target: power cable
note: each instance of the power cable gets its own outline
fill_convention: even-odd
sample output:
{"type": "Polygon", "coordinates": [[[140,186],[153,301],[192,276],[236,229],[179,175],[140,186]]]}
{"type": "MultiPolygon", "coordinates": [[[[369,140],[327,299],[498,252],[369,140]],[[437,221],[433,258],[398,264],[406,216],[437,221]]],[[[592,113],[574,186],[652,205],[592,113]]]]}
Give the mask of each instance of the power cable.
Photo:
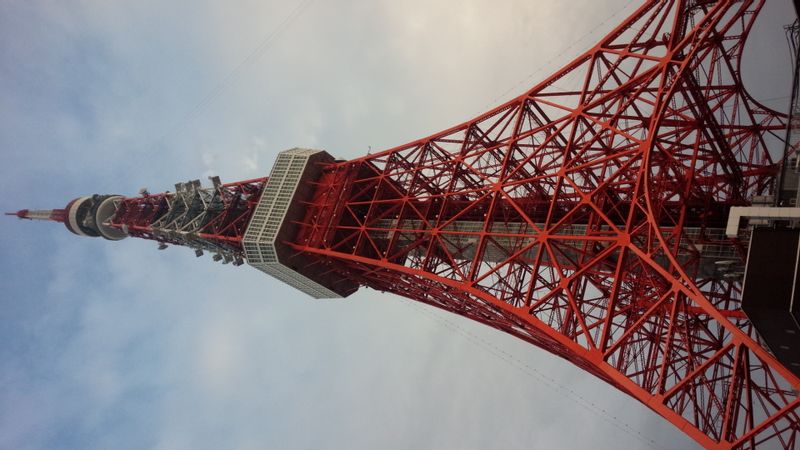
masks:
{"type": "Polygon", "coordinates": [[[210,104],[216,100],[227,88],[233,80],[239,76],[244,69],[250,65],[266,52],[280,35],[287,30],[294,21],[299,18],[315,0],[301,0],[297,5],[271,32],[264,36],[257,46],[207,93],[193,108],[180,119],[171,126],[156,140],[153,146],[154,147],[162,143],[169,135],[182,130],[210,104]]]}
{"type": "Polygon", "coordinates": [[[609,21],[615,17],[621,12],[629,7],[635,0],[629,0],[626,4],[611,15],[574,41],[568,46],[562,49],[559,53],[548,60],[537,69],[514,85],[509,88],[489,102],[484,108],[484,110],[496,106],[498,101],[506,97],[511,92],[515,90],[524,83],[528,83],[533,77],[545,69],[550,67],[555,61],[559,60],[571,49],[576,45],[591,35],[609,21]]]}
{"type": "Polygon", "coordinates": [[[762,103],[774,101],[783,100],[791,97],[791,95],[784,95],[784,96],[768,98],[764,99],[757,99],[757,101],[762,103]]]}
{"type": "Polygon", "coordinates": [[[630,436],[642,442],[652,448],[663,450],[668,450],[658,445],[656,441],[620,420],[616,415],[586,398],[574,390],[566,386],[532,366],[499,347],[495,344],[466,330],[456,323],[430,311],[410,300],[402,302],[418,313],[423,314],[453,332],[459,333],[468,340],[481,347],[491,354],[506,362],[523,373],[539,381],[553,390],[558,390],[584,409],[596,415],[603,420],[630,436]]]}
{"type": "MultiPolygon", "coordinates": [[[[264,36],[254,48],[235,66],[221,79],[216,83],[212,89],[185,114],[171,125],[167,127],[165,131],[147,147],[152,151],[158,151],[159,147],[164,144],[167,137],[183,130],[206,108],[221,96],[231,83],[248,67],[260,57],[273,45],[277,38],[287,30],[308,8],[315,0],[301,0],[278,24],[275,28],[264,36]]],[[[149,162],[146,156],[138,159],[128,170],[134,170],[149,162]]]]}

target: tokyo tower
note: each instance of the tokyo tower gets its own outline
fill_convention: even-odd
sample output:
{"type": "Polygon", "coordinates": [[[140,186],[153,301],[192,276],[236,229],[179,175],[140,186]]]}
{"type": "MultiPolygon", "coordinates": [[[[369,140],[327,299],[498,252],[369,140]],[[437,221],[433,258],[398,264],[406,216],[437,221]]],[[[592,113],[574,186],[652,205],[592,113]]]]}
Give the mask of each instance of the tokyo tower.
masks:
{"type": "Polygon", "coordinates": [[[561,357],[642,402],[707,449],[800,448],[800,324],[800,266],[800,170],[794,150],[799,141],[797,73],[791,115],[776,112],[754,100],[742,84],[740,69],[743,46],[765,0],[648,0],[587,51],[521,95],[469,121],[404,145],[350,160],[340,160],[322,150],[295,148],[280,153],[268,177],[225,183],[213,176],[205,187],[198,179],[176,184],[173,192],[86,196],[71,201],[62,209],[17,211],[19,218],[61,222],[74,234],[114,240],[132,237],[156,241],[160,247],[183,246],[225,264],[252,266],[315,298],[347,297],[361,287],[390,292],[469,318],[510,334],[561,357]],[[578,88],[565,88],[559,83],[570,76],[578,80],[578,88]]]}

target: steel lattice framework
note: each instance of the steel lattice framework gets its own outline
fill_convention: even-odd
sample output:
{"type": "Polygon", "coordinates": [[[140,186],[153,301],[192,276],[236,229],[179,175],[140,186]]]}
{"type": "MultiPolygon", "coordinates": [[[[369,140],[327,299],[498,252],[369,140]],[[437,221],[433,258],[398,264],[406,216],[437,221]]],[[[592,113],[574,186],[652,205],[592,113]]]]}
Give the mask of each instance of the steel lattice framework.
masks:
{"type": "Polygon", "coordinates": [[[176,184],[175,192],[151,194],[145,192],[142,196],[120,199],[117,203],[115,214],[110,221],[111,226],[121,229],[129,236],[158,241],[163,249],[168,244],[188,246],[202,254],[202,250],[211,251],[227,262],[240,261],[243,256],[241,240],[267,179],[262,178],[222,184],[215,177],[213,187],[201,188],[199,180],[176,184]]]}
{"type": "Polygon", "coordinates": [[[261,269],[315,292],[348,295],[360,285],[394,293],[472,319],[513,335],[564,358],[644,403],[708,449],[797,448],[800,444],[800,379],[759,343],[759,337],[741,309],[742,278],[734,269],[744,261],[750,234],[742,229],[738,238],[727,238],[724,229],[730,208],[775,191],[787,117],[756,102],[743,87],[740,71],[742,49],[764,0],[650,0],[592,48],[520,96],[468,122],[405,145],[349,161],[337,161],[323,152],[295,149],[281,156],[272,177],[201,188],[199,181],[176,184],[176,192],[135,197],[95,196],[75,199],[64,210],[18,211],[19,218],[63,221],[74,234],[120,239],[127,235],[195,248],[198,255],[211,250],[215,259],[241,264],[250,251],[261,251],[261,269]]]}
{"type": "Polygon", "coordinates": [[[318,255],[314,264],[367,286],[417,300],[505,331],[564,358],[641,401],[707,448],[794,448],[800,445],[800,380],[759,344],[757,335],[740,309],[741,280],[713,269],[719,258],[741,258],[748,238],[727,239],[722,232],[729,208],[773,191],[787,117],[754,101],[742,85],[740,70],[742,46],[764,1],[673,1],[649,1],[588,51],[522,95],[470,121],[406,145],[327,167],[293,246],[298,253],[318,255]],[[566,79],[578,80],[576,88],[559,86],[566,79]]]}

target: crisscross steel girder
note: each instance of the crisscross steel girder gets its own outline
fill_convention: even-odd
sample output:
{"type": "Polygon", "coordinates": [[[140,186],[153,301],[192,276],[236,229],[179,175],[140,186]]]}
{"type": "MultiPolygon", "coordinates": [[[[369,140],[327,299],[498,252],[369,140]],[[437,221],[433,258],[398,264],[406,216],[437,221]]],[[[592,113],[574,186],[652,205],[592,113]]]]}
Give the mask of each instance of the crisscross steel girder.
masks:
{"type": "Polygon", "coordinates": [[[161,244],[181,245],[217,253],[228,258],[241,258],[243,254],[241,241],[256,204],[261,194],[266,178],[260,178],[202,188],[197,186],[190,186],[181,192],[150,194],[122,199],[119,203],[110,225],[125,230],[130,236],[157,241],[161,244]]]}
{"type": "Polygon", "coordinates": [[[634,396],[708,448],[754,448],[766,442],[772,448],[795,448],[800,432],[800,381],[762,346],[740,308],[741,280],[713,271],[720,258],[742,261],[747,235],[731,240],[720,233],[729,208],[773,191],[786,117],[754,101],[741,84],[740,67],[743,44],[764,1],[664,1],[648,1],[592,48],[520,96],[472,120],[409,144],[326,167],[293,248],[317,257],[314,263],[374,289],[396,293],[484,323],[547,349],[634,396]]]}

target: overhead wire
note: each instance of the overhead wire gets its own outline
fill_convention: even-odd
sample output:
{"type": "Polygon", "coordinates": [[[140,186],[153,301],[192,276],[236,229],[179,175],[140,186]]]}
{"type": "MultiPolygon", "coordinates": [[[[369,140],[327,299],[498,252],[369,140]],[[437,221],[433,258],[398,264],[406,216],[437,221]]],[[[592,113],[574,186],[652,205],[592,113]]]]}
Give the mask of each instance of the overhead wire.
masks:
{"type": "Polygon", "coordinates": [[[628,435],[652,448],[663,450],[668,450],[664,447],[659,445],[655,440],[622,421],[618,416],[585,397],[573,389],[564,385],[553,378],[484,338],[478,336],[450,320],[411,300],[401,302],[417,313],[424,315],[437,322],[449,331],[460,334],[465,338],[494,356],[504,361],[524,374],[539,381],[554,391],[559,391],[579,406],[628,435]]]}
{"type": "Polygon", "coordinates": [[[263,37],[259,43],[224,77],[183,116],[165,130],[163,134],[155,141],[155,146],[163,143],[166,138],[172,134],[182,130],[209,105],[215,101],[228,87],[232,81],[240,75],[242,71],[258,59],[272,46],[276,39],[290,27],[292,23],[300,17],[315,0],[301,0],[279,24],[263,37]]]}
{"type": "Polygon", "coordinates": [[[783,95],[785,96],[774,97],[762,99],[757,99],[758,101],[762,103],[769,102],[773,101],[784,100],[791,97],[791,95],[783,95]]]}
{"type": "MultiPolygon", "coordinates": [[[[164,144],[167,137],[186,128],[192,120],[198,116],[206,108],[214,102],[243,71],[265,53],[274,43],[308,8],[316,0],[301,0],[273,29],[262,38],[256,46],[207,93],[185,114],[171,125],[167,127],[163,133],[146,147],[153,151],[158,151],[160,146],[164,144]]],[[[136,159],[126,170],[135,171],[150,162],[146,155],[136,159]]]]}
{"type": "Polygon", "coordinates": [[[566,47],[562,49],[559,53],[547,60],[534,71],[529,74],[524,78],[495,97],[484,107],[484,110],[496,106],[497,102],[505,98],[508,94],[517,89],[522,85],[529,82],[532,78],[541,72],[546,69],[550,69],[553,63],[561,60],[566,53],[582,41],[590,36],[612,19],[627,8],[637,0],[629,0],[625,5],[616,11],[576,40],[566,47]]]}
{"type": "MultiPolygon", "coordinates": [[[[146,147],[153,151],[158,151],[159,147],[163,145],[168,137],[183,130],[210,105],[219,98],[236,78],[267,51],[275,42],[298,18],[302,16],[309,7],[316,0],[301,0],[271,31],[264,35],[257,45],[235,66],[222,78],[186,113],[165,129],[163,133],[146,147]]],[[[133,164],[128,167],[128,171],[135,170],[146,164],[150,164],[146,156],[137,159],[133,164]]]]}

